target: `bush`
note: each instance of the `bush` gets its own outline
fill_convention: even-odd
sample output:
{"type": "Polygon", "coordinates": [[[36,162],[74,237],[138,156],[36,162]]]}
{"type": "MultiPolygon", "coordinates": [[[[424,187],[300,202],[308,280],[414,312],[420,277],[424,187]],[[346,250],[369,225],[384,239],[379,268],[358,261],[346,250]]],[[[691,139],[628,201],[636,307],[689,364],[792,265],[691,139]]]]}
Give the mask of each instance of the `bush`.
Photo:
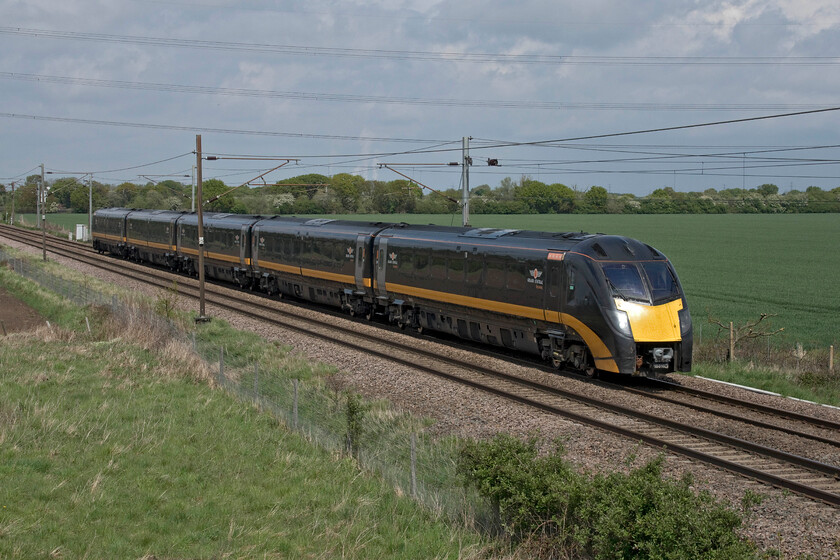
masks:
{"type": "Polygon", "coordinates": [[[552,453],[539,456],[536,437],[523,442],[509,435],[500,435],[488,442],[467,443],[460,454],[458,468],[468,485],[473,486],[496,507],[502,527],[514,542],[527,544],[533,553],[546,557],[581,555],[599,559],[630,558],[638,559],[755,558],[754,546],[738,537],[735,530],[742,524],[740,515],[716,500],[708,492],[694,493],[689,477],[677,482],[662,478],[664,459],[660,457],[626,474],[590,475],[578,471],[562,458],[563,448],[557,443],[552,453]]]}

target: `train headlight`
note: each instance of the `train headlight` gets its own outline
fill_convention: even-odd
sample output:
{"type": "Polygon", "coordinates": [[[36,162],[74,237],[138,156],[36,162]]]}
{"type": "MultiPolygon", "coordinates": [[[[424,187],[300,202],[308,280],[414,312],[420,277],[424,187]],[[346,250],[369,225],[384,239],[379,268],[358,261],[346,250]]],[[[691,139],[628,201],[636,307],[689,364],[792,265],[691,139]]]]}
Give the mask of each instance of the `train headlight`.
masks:
{"type": "Polygon", "coordinates": [[[628,314],[624,311],[620,310],[607,310],[606,313],[611,317],[613,325],[615,326],[617,330],[626,336],[632,338],[632,331],[628,314]]]}
{"type": "Polygon", "coordinates": [[[688,309],[683,308],[678,311],[678,315],[679,319],[681,335],[684,337],[688,335],[692,328],[691,316],[688,309]]]}

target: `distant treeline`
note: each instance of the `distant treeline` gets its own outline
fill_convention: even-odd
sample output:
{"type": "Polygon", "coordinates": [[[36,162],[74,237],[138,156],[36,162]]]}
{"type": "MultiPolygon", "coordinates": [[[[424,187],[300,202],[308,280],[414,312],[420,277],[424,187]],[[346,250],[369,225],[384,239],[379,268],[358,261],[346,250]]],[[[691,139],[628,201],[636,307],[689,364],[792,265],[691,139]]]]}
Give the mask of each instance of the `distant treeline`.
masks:
{"type": "MultiPolygon", "coordinates": [[[[711,188],[701,192],[680,192],[668,187],[655,190],[649,196],[610,193],[603,187],[593,186],[586,190],[576,190],[560,183],[548,184],[526,177],[516,181],[505,177],[498,186],[481,185],[471,189],[470,210],[476,214],[569,214],[656,214],[779,213],[821,213],[840,212],[840,187],[827,191],[813,185],[804,191],[792,190],[782,194],[775,184],[763,184],[751,189],[727,188],[719,190],[711,188]]],[[[203,181],[204,201],[223,194],[218,200],[204,207],[208,210],[239,213],[264,214],[416,213],[421,214],[448,214],[460,211],[461,192],[456,189],[430,192],[407,180],[373,181],[352,174],[340,174],[329,177],[318,174],[308,174],[285,180],[275,185],[239,188],[228,193],[232,187],[217,179],[203,181]]],[[[189,210],[191,206],[191,185],[168,180],[155,183],[138,184],[127,182],[115,186],[92,181],[94,208],[113,206],[189,210]]],[[[88,212],[89,185],[75,178],[64,178],[47,181],[46,212],[88,212]]],[[[40,175],[32,175],[14,191],[15,212],[35,213],[36,193],[40,175]]],[[[6,215],[11,212],[12,198],[10,185],[0,185],[0,193],[6,215]]]]}

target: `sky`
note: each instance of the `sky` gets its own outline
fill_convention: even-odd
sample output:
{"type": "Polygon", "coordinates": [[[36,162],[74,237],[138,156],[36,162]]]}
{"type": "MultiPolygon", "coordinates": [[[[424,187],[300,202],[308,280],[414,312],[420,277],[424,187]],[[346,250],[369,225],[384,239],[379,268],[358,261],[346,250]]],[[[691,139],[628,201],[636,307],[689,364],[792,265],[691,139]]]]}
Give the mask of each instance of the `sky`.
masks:
{"type": "Polygon", "coordinates": [[[646,195],[658,188],[693,191],[777,184],[782,192],[814,185],[828,190],[840,186],[840,5],[836,0],[663,1],[470,0],[290,1],[202,0],[0,0],[0,184],[24,180],[43,163],[51,178],[92,173],[95,180],[113,184],[168,179],[191,183],[198,134],[204,153],[222,158],[203,162],[203,177],[240,185],[290,160],[255,183],[272,182],[298,175],[351,173],[378,180],[401,179],[398,171],[434,189],[460,188],[462,159],[462,138],[470,137],[470,187],[525,177],[585,190],[596,184],[616,193],[646,195]]]}

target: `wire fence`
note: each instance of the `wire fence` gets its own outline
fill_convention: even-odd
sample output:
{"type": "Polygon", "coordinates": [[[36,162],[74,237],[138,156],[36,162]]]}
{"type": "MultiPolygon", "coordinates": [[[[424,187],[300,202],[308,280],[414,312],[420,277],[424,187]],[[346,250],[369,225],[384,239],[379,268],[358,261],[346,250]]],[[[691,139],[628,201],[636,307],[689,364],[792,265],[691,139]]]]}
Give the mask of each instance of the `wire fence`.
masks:
{"type": "Polygon", "coordinates": [[[93,286],[57,276],[38,263],[16,257],[0,248],[0,262],[5,262],[18,274],[80,306],[101,306],[120,318],[143,316],[141,320],[164,332],[168,339],[181,342],[205,362],[219,386],[242,401],[253,403],[279,420],[290,430],[302,435],[313,444],[337,456],[353,456],[362,470],[376,474],[393,487],[398,494],[409,496],[435,514],[460,523],[471,524],[488,513],[474,493],[464,488],[456,471],[460,443],[454,438],[434,438],[417,427],[418,421],[393,410],[385,410],[362,403],[356,395],[327,388],[322,380],[316,377],[305,380],[296,379],[293,367],[286,371],[271,371],[248,359],[237,356],[235,350],[216,347],[161,316],[149,305],[144,306],[102,292],[93,286]]]}

